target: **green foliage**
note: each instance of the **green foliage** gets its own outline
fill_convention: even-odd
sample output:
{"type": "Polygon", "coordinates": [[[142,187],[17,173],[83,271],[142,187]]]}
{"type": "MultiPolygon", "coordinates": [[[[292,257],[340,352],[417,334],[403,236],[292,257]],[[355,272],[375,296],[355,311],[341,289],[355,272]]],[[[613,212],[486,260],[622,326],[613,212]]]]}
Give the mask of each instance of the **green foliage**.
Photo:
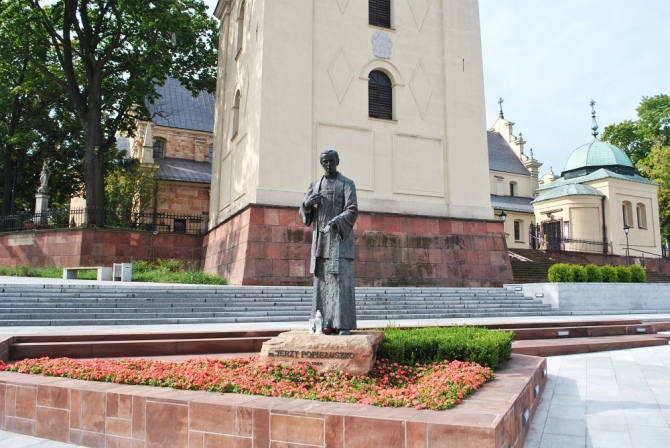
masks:
{"type": "Polygon", "coordinates": [[[146,211],[153,207],[158,185],[158,179],[154,170],[140,167],[139,164],[134,164],[129,167],[125,168],[118,166],[113,167],[106,177],[105,189],[106,207],[113,209],[117,209],[126,213],[146,211]]]}
{"type": "MultiPolygon", "coordinates": [[[[191,269],[183,270],[183,263],[177,260],[159,260],[156,264],[137,260],[132,262],[133,266],[132,281],[137,282],[171,283],[190,284],[200,284],[223,285],[227,284],[227,280],[215,275],[207,274],[200,270],[191,269]]],[[[52,278],[62,278],[62,269],[53,267],[45,268],[33,268],[27,265],[23,265],[15,268],[9,267],[0,267],[0,275],[5,276],[35,277],[52,278]]],[[[77,274],[79,279],[95,280],[97,276],[96,271],[82,271],[77,274]]]]}
{"type": "Polygon", "coordinates": [[[433,327],[409,329],[403,329],[395,327],[387,327],[384,331],[384,340],[378,350],[377,358],[386,358],[401,365],[413,365],[447,360],[472,361],[484,366],[496,369],[504,365],[511,357],[511,345],[514,338],[513,332],[496,331],[480,328],[464,326],[454,327],[433,327]]]}
{"type": "Polygon", "coordinates": [[[36,64],[49,64],[48,53],[34,41],[26,38],[26,24],[31,21],[17,22],[17,17],[25,17],[29,7],[24,3],[4,1],[0,2],[0,179],[0,198],[2,214],[33,209],[35,201],[34,195],[40,185],[39,174],[44,160],[51,160],[52,175],[49,182],[50,206],[57,207],[68,204],[70,198],[79,186],[81,175],[79,160],[84,156],[80,133],[74,131],[79,125],[66,98],[60,89],[47,79],[36,64]],[[17,51],[17,46],[34,54],[34,60],[30,60],[17,51]]]}
{"type": "MultiPolygon", "coordinates": [[[[0,21],[10,38],[0,40],[7,43],[8,51],[0,56],[16,55],[19,61],[27,61],[41,71],[43,84],[60,90],[61,97],[67,101],[71,115],[75,116],[76,133],[84,142],[84,155],[76,159],[68,159],[65,163],[78,163],[81,158],[87,206],[103,207],[104,203],[104,175],[114,155],[114,145],[118,131],[134,132],[136,119],[150,119],[145,102],[158,100],[155,87],[169,77],[175,78],[193,92],[215,91],[218,32],[216,21],[210,17],[202,0],[155,0],[150,3],[139,0],[57,0],[46,2],[18,0],[3,0],[0,21]]],[[[51,113],[44,117],[54,118],[51,113]]]]}
{"type": "Polygon", "coordinates": [[[585,268],[587,276],[586,282],[593,282],[598,283],[603,282],[603,276],[601,270],[597,265],[593,264],[588,264],[585,268]]]}
{"type": "Polygon", "coordinates": [[[637,167],[641,175],[651,180],[659,185],[658,191],[659,213],[662,239],[670,238],[670,145],[662,146],[657,145],[650,150],[646,158],[642,159],[637,163],[637,167]]]}
{"type": "Polygon", "coordinates": [[[659,209],[662,238],[670,238],[670,95],[660,94],[652,97],[644,97],[636,110],[638,116],[637,120],[626,120],[621,123],[608,126],[604,129],[602,139],[623,149],[638,169],[642,176],[659,184],[659,209]]]}
{"type": "Polygon", "coordinates": [[[602,273],[602,281],[606,283],[615,283],[619,281],[617,272],[615,268],[609,265],[605,265],[600,267],[601,275],[602,273]]]}
{"type": "Polygon", "coordinates": [[[181,261],[173,259],[167,260],[162,259],[158,259],[157,264],[158,269],[163,269],[169,272],[179,272],[183,271],[184,267],[183,263],[181,261]]]}
{"type": "Polygon", "coordinates": [[[570,264],[564,263],[558,263],[551,266],[548,271],[548,278],[550,282],[574,282],[574,274],[570,264]]]}
{"type": "Polygon", "coordinates": [[[615,269],[619,283],[630,283],[632,280],[632,275],[628,267],[624,266],[617,266],[613,269],[615,269]]]}
{"type": "Polygon", "coordinates": [[[586,270],[584,266],[578,265],[570,265],[570,268],[574,282],[584,282],[588,281],[588,275],[586,270]]]}
{"type": "Polygon", "coordinates": [[[638,265],[633,265],[629,266],[629,270],[631,275],[631,281],[635,283],[646,283],[647,275],[645,269],[638,265]]]}

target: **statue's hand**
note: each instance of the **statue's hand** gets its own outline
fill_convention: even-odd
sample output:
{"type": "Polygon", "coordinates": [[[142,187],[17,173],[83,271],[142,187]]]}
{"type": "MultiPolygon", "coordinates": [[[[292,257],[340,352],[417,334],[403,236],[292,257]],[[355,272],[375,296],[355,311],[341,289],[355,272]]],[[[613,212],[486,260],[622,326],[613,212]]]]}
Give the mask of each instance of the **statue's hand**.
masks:
{"type": "Polygon", "coordinates": [[[330,220],[324,228],[322,229],[321,230],[322,233],[328,233],[334,230],[337,231],[337,224],[336,220],[330,220]]]}
{"type": "Polygon", "coordinates": [[[311,207],[319,203],[323,198],[322,194],[318,192],[314,193],[307,198],[304,203],[304,206],[307,208],[311,207]]]}

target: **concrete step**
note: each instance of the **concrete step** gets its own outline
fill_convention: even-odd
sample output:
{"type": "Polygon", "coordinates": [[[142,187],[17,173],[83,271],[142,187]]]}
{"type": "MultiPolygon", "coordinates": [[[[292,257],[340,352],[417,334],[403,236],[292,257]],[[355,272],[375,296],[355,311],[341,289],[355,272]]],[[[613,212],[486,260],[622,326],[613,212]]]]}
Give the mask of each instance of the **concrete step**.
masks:
{"type": "Polygon", "coordinates": [[[9,355],[10,359],[18,359],[48,357],[95,358],[124,357],[131,353],[136,356],[184,355],[191,354],[237,353],[260,352],[263,343],[271,338],[271,336],[250,337],[206,338],[159,339],[149,340],[138,339],[134,340],[92,341],[44,342],[19,342],[11,345],[9,355]]]}
{"type": "Polygon", "coordinates": [[[515,341],[528,340],[596,337],[653,334],[657,332],[656,325],[652,324],[633,323],[623,325],[609,324],[554,327],[530,328],[518,328],[513,330],[515,334],[515,341]]]}
{"type": "Polygon", "coordinates": [[[623,349],[664,345],[668,345],[668,340],[657,335],[628,335],[624,336],[613,336],[595,337],[551,339],[522,340],[513,342],[513,353],[522,354],[536,356],[553,356],[623,349]]]}

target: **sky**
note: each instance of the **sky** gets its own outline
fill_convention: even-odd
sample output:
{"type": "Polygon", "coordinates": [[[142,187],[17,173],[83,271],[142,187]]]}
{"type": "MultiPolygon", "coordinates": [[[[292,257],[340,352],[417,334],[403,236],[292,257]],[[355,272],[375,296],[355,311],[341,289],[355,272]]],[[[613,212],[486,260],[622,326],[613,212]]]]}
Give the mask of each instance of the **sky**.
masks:
{"type": "MultiPolygon", "coordinates": [[[[591,141],[591,110],[588,102],[594,100],[600,132],[608,125],[636,118],[636,109],[643,97],[670,93],[670,0],[563,0],[559,2],[546,0],[479,0],[482,41],[487,127],[491,127],[498,117],[498,100],[502,97],[505,118],[515,123],[514,134],[521,132],[526,143],[526,151],[533,147],[534,157],[544,164],[540,169],[541,176],[552,169],[556,175],[560,175],[570,154],[578,147],[591,141]]],[[[205,0],[212,12],[218,0],[205,0]]]]}

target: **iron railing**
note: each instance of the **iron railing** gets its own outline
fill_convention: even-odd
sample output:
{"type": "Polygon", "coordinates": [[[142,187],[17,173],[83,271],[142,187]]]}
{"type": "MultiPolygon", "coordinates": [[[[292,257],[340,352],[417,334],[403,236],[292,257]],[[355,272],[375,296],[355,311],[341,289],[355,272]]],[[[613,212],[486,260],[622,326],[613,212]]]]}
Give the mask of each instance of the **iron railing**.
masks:
{"type": "Polygon", "coordinates": [[[14,232],[29,231],[37,229],[57,229],[83,227],[90,227],[147,231],[155,231],[165,233],[201,234],[207,231],[207,215],[192,215],[157,212],[131,212],[118,209],[94,208],[88,208],[57,210],[50,210],[40,213],[23,213],[0,216],[0,232],[14,232]]]}

